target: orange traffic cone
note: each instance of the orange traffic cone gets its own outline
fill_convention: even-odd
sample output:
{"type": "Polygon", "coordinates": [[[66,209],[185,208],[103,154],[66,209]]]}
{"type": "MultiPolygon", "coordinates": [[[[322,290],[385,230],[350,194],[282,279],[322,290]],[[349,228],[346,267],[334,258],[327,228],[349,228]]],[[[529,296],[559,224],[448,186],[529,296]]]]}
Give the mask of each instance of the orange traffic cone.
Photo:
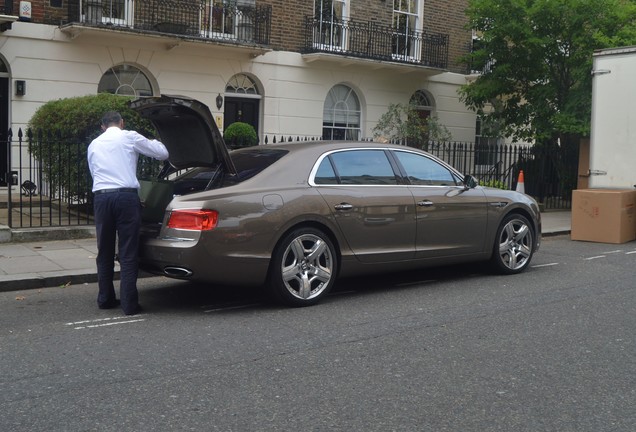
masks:
{"type": "Polygon", "coordinates": [[[520,170],[516,187],[516,191],[525,194],[524,177],[524,175],[523,170],[520,170]]]}

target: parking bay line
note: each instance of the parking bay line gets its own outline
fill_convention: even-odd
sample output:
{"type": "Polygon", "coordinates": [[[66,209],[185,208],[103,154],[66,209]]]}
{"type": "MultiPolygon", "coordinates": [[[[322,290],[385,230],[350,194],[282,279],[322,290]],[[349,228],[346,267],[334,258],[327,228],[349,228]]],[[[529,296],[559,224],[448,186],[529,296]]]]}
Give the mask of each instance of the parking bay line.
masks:
{"type": "Polygon", "coordinates": [[[129,319],[129,317],[112,317],[108,318],[104,318],[92,320],[86,320],[74,322],[67,323],[64,325],[71,326],[75,326],[74,330],[82,329],[93,328],[105,327],[114,325],[127,324],[146,321],[146,318],[138,319],[129,319]],[[97,324],[90,324],[95,323],[97,324]]]}

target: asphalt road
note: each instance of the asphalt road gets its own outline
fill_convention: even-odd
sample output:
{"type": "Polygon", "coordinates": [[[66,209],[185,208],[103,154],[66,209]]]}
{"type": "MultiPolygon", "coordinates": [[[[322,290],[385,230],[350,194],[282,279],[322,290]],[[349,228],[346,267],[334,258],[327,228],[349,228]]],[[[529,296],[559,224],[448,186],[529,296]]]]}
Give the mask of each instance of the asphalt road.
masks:
{"type": "Polygon", "coordinates": [[[545,239],[528,272],[513,277],[493,276],[477,265],[341,281],[337,291],[317,307],[291,309],[269,304],[254,290],[207,287],[159,278],[140,280],[140,297],[146,313],[127,318],[118,311],[97,310],[95,284],[0,293],[0,431],[533,431],[636,431],[636,242],[620,245],[573,242],[564,236],[545,239]]]}

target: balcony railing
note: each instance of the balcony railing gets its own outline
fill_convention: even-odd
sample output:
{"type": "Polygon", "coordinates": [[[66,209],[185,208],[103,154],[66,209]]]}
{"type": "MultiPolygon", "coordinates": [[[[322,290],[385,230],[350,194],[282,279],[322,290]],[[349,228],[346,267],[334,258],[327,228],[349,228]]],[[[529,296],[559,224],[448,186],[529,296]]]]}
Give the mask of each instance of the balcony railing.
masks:
{"type": "Polygon", "coordinates": [[[369,59],[414,64],[443,69],[447,68],[448,60],[448,35],[444,34],[424,32],[417,32],[401,33],[389,27],[379,25],[373,22],[366,22],[347,20],[324,21],[311,17],[305,17],[305,40],[303,52],[308,53],[322,52],[369,59]]]}
{"type": "Polygon", "coordinates": [[[190,1],[186,0],[81,0],[77,1],[69,1],[69,19],[73,25],[108,28],[177,35],[191,38],[210,39],[243,44],[269,45],[271,30],[271,5],[249,6],[211,0],[190,1]]]}

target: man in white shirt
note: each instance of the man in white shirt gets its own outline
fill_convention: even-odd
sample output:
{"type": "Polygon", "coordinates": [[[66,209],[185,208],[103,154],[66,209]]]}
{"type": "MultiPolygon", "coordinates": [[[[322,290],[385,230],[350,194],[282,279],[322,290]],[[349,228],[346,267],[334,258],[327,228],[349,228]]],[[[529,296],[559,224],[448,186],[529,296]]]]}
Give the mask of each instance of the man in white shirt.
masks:
{"type": "Polygon", "coordinates": [[[126,315],[133,315],[142,311],[138,301],[137,281],[138,271],[138,256],[139,234],[141,222],[141,207],[138,191],[140,186],[136,176],[138,157],[141,154],[160,160],[166,160],[169,152],[162,143],[156,140],[151,140],[136,132],[124,130],[124,122],[119,112],[106,112],[102,119],[102,134],[89,144],[87,157],[89,168],[93,179],[94,211],[98,251],[97,262],[99,292],[97,300],[99,309],[111,309],[120,305],[126,315]],[[119,238],[120,286],[120,301],[116,297],[113,281],[116,242],[119,238]]]}

